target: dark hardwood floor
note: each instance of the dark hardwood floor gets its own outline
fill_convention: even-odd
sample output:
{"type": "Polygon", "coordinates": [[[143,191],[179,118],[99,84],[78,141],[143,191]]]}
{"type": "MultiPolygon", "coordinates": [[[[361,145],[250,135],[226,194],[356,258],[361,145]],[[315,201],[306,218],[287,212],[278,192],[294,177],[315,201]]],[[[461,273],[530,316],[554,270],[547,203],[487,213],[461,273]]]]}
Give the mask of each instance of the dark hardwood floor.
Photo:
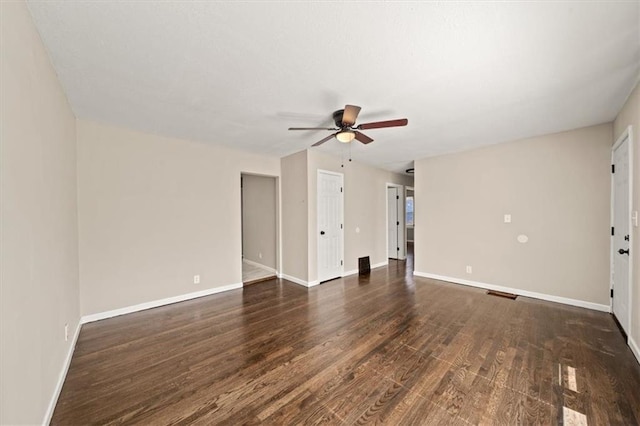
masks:
{"type": "Polygon", "coordinates": [[[53,419],[53,425],[109,424],[317,424],[553,424],[637,424],[640,420],[640,369],[609,314],[521,297],[513,300],[489,296],[482,290],[411,276],[411,262],[390,261],[390,267],[373,270],[369,277],[350,276],[309,289],[281,280],[271,280],[233,291],[84,325],[53,419]]]}

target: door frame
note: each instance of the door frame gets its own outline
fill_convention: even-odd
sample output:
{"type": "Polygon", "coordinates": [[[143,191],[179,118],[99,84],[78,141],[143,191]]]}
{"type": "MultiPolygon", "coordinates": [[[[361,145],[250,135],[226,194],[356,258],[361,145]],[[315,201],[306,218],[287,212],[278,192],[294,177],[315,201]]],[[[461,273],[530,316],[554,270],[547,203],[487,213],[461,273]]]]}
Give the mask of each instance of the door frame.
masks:
{"type": "Polygon", "coordinates": [[[388,231],[389,213],[388,188],[398,188],[398,194],[403,194],[403,201],[399,204],[402,206],[400,214],[404,216],[402,221],[403,225],[402,229],[403,235],[403,251],[397,260],[406,260],[406,237],[405,210],[405,205],[404,207],[405,200],[405,196],[404,185],[387,182],[385,184],[385,220],[384,227],[386,246],[385,250],[387,254],[386,257],[387,263],[389,259],[391,259],[389,251],[389,229],[388,231]]]}
{"type": "Polygon", "coordinates": [[[340,177],[342,190],[340,194],[340,222],[342,226],[339,233],[340,245],[340,257],[342,260],[339,277],[344,276],[345,259],[344,252],[344,230],[345,226],[344,219],[344,196],[346,189],[344,183],[344,174],[327,170],[317,169],[316,180],[316,243],[316,283],[320,283],[334,278],[320,278],[320,246],[321,240],[319,237],[321,229],[320,228],[320,222],[318,219],[320,207],[320,175],[323,174],[340,177]]]}
{"type": "MultiPolygon", "coordinates": [[[[633,237],[634,222],[637,223],[638,218],[636,212],[634,216],[633,207],[633,137],[632,126],[628,126],[618,138],[612,147],[611,152],[611,164],[614,164],[614,157],[615,151],[626,139],[628,146],[628,210],[627,214],[629,234],[629,246],[631,253],[628,264],[628,316],[623,328],[628,337],[631,335],[631,321],[633,310],[633,288],[632,284],[633,280],[633,258],[634,252],[633,247],[634,235],[633,237]]],[[[614,271],[614,261],[615,255],[614,238],[613,234],[610,238],[610,293],[613,288],[614,281],[613,277],[614,271]]],[[[614,194],[615,188],[614,173],[611,173],[611,199],[610,204],[611,226],[614,227],[615,215],[615,203],[614,194]]],[[[610,297],[610,306],[609,310],[613,315],[613,297],[610,297]]]]}
{"type": "Polygon", "coordinates": [[[240,174],[240,180],[241,184],[240,191],[240,244],[241,248],[240,253],[240,266],[241,278],[240,282],[242,282],[243,246],[243,222],[242,218],[244,206],[243,205],[243,196],[242,179],[243,175],[246,175],[259,177],[272,178],[275,180],[275,211],[276,221],[275,225],[276,229],[276,233],[275,244],[276,242],[275,253],[276,260],[275,263],[275,274],[277,277],[281,277],[282,265],[282,221],[281,214],[282,208],[281,201],[281,181],[280,176],[253,172],[241,171],[240,174]]]}
{"type": "Polygon", "coordinates": [[[407,237],[407,226],[406,222],[407,214],[406,207],[408,192],[409,191],[413,192],[412,197],[413,195],[414,203],[414,223],[413,227],[414,233],[414,250],[415,248],[415,188],[412,186],[405,186],[404,194],[405,198],[404,203],[404,214],[405,241],[405,258],[406,258],[408,242],[407,237]]]}

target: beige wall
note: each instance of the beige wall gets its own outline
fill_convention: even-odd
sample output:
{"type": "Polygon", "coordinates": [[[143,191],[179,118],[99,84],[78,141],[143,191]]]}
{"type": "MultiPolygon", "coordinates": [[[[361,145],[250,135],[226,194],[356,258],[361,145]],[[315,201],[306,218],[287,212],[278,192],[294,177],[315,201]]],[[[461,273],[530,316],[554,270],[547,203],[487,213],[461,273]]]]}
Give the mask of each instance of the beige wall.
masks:
{"type": "Polygon", "coordinates": [[[240,180],[241,172],[279,176],[280,160],[206,144],[157,136],[78,120],[78,190],[81,297],[81,309],[83,316],[241,282],[241,219],[240,180]],[[192,277],[197,274],[201,277],[200,284],[194,284],[192,277]]]}
{"type": "Polygon", "coordinates": [[[308,224],[307,164],[307,155],[306,150],[281,158],[281,197],[282,213],[281,217],[282,227],[282,273],[306,282],[308,278],[308,238],[307,234],[308,224]]]}
{"type": "Polygon", "coordinates": [[[258,176],[243,174],[243,181],[242,196],[243,200],[242,223],[243,258],[255,262],[276,270],[276,240],[277,236],[276,227],[276,178],[272,177],[258,176]]]}
{"type": "Polygon", "coordinates": [[[78,256],[77,237],[75,120],[25,4],[21,2],[0,2],[1,98],[0,132],[1,148],[1,282],[0,286],[1,336],[0,424],[38,424],[43,422],[79,322],[78,256]],[[65,342],[64,325],[69,324],[69,341],[65,342]]]}
{"type": "MultiPolygon", "coordinates": [[[[632,126],[633,148],[633,156],[632,160],[633,174],[633,211],[640,211],[640,84],[638,84],[629,97],[614,122],[613,131],[613,138],[614,142],[619,138],[628,126],[632,126]]],[[[640,234],[637,227],[633,227],[633,247],[631,251],[633,258],[633,267],[631,313],[632,317],[631,328],[629,335],[633,340],[636,347],[640,344],[640,234]]]]}
{"type": "Polygon", "coordinates": [[[415,184],[416,215],[415,238],[415,271],[474,281],[605,305],[609,306],[610,163],[612,132],[611,123],[566,132],[495,145],[475,150],[416,161],[415,184]],[[519,234],[528,235],[529,242],[523,245],[515,240],[519,234]],[[503,223],[503,214],[512,214],[512,224],[503,223]],[[472,265],[473,274],[466,274],[465,266],[472,265]]]}
{"type": "Polygon", "coordinates": [[[308,211],[309,271],[308,281],[312,282],[317,279],[317,171],[320,169],[344,174],[344,236],[345,272],[357,270],[359,257],[369,256],[372,265],[387,261],[387,226],[386,222],[387,206],[387,198],[386,183],[393,183],[409,186],[413,185],[413,178],[379,169],[354,161],[345,163],[344,168],[340,158],[327,155],[315,150],[307,150],[309,207],[308,211]],[[361,229],[359,233],[355,232],[357,228],[361,229]]]}

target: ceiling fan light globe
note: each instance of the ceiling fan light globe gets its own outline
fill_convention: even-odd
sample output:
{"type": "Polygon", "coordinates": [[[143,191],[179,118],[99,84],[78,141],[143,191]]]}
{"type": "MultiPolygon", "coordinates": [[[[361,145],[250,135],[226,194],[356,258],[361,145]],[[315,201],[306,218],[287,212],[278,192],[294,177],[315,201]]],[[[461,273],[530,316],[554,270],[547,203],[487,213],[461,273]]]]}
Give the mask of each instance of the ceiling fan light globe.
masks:
{"type": "Polygon", "coordinates": [[[352,131],[343,131],[336,134],[336,139],[340,142],[344,143],[348,143],[354,140],[356,134],[352,131]]]}

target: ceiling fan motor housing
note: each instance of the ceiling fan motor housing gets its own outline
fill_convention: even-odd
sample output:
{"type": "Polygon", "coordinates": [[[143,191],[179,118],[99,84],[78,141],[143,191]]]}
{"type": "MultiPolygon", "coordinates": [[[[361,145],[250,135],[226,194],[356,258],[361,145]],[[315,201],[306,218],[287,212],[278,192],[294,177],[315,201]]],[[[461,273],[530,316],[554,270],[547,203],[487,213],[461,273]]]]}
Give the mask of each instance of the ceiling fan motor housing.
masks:
{"type": "Polygon", "coordinates": [[[336,110],[333,114],[333,119],[337,127],[343,129],[341,128],[347,127],[343,125],[343,119],[344,109],[336,110]]]}

